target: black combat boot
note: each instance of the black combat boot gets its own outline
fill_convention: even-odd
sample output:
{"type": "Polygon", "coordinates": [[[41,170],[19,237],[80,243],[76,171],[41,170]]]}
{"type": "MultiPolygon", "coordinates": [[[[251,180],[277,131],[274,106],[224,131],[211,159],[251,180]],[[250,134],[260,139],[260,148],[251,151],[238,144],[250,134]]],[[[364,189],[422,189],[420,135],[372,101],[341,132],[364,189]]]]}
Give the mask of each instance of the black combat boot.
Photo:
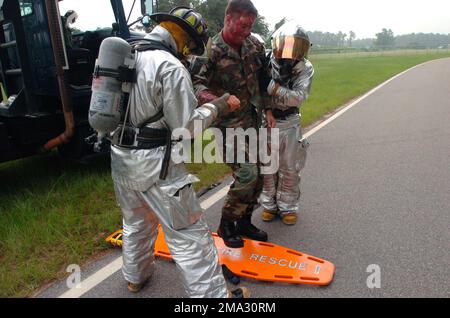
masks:
{"type": "Polygon", "coordinates": [[[253,225],[251,223],[251,215],[247,215],[237,222],[236,228],[236,232],[237,234],[250,239],[258,241],[267,242],[268,238],[268,237],[267,233],[261,230],[260,230],[253,225]]]}
{"type": "Polygon", "coordinates": [[[234,222],[225,220],[222,217],[221,222],[218,231],[218,235],[222,238],[226,246],[230,248],[241,248],[244,246],[244,242],[240,236],[236,233],[236,229],[235,224],[234,222]]]}

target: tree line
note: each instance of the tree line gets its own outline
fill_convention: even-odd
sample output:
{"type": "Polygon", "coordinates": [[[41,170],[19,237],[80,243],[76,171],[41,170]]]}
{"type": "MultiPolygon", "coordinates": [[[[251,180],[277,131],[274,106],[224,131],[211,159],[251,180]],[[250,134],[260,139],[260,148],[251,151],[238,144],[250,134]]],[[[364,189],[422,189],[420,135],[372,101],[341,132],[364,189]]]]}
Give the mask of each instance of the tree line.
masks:
{"type": "Polygon", "coordinates": [[[310,35],[311,41],[314,45],[312,50],[331,49],[415,49],[425,49],[446,48],[450,48],[450,34],[420,33],[415,33],[395,36],[393,30],[384,28],[381,32],[377,33],[374,38],[359,39],[355,39],[356,35],[352,30],[348,34],[341,32],[335,33],[315,31],[307,33],[310,35]]]}
{"type": "MultiPolygon", "coordinates": [[[[347,33],[340,31],[336,33],[317,31],[307,31],[313,44],[313,51],[317,51],[329,49],[395,49],[400,48],[404,49],[441,48],[448,48],[450,44],[450,34],[416,33],[395,36],[393,30],[384,28],[381,32],[377,33],[374,38],[356,39],[357,34],[351,30],[347,33]]],[[[211,37],[222,29],[224,20],[224,14],[227,4],[227,0],[159,0],[157,10],[161,12],[169,12],[173,7],[182,5],[192,7],[202,14],[208,20],[209,34],[211,37]]],[[[257,33],[266,38],[270,35],[271,31],[269,25],[264,16],[260,15],[255,24],[253,32],[257,33]]],[[[275,31],[287,19],[283,18],[274,26],[275,31]]]]}
{"type": "MultiPolygon", "coordinates": [[[[222,0],[159,0],[157,10],[161,12],[169,12],[173,8],[177,6],[186,6],[195,8],[200,14],[208,20],[208,30],[210,37],[216,34],[223,28],[224,16],[228,1],[222,0]]],[[[266,37],[269,33],[269,26],[264,16],[259,15],[254,27],[254,32],[266,37]]]]}

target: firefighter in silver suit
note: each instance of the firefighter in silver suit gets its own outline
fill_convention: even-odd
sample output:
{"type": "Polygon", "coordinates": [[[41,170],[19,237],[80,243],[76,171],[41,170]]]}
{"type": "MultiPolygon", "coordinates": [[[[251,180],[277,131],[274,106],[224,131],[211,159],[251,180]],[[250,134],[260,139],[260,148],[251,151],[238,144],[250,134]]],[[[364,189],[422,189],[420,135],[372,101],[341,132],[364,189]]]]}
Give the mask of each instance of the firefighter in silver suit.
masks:
{"type": "Polygon", "coordinates": [[[195,120],[200,121],[205,129],[219,117],[239,108],[239,101],[233,96],[225,95],[214,101],[198,107],[190,76],[182,62],[189,54],[202,54],[207,40],[206,33],[207,26],[201,15],[189,8],[177,7],[169,13],[157,13],[150,17],[158,24],[151,33],[135,45],[135,54],[137,81],[129,95],[129,127],[141,127],[135,131],[136,137],[126,144],[123,137],[121,143],[114,142],[111,148],[112,164],[112,173],[117,201],[122,211],[123,219],[123,273],[131,292],[139,292],[153,274],[155,265],[154,247],[158,232],[158,222],[162,225],[166,241],[180,274],[181,281],[186,293],[190,297],[223,298],[231,296],[244,297],[248,296],[248,290],[241,288],[233,292],[228,292],[212,236],[202,216],[202,211],[192,185],[199,180],[194,176],[188,173],[183,163],[179,164],[167,159],[174,155],[176,149],[170,150],[172,145],[179,141],[172,133],[176,129],[183,128],[193,134],[195,120]],[[169,140],[165,144],[168,131],[169,140]]]}
{"type": "Polygon", "coordinates": [[[279,216],[285,225],[296,225],[297,217],[299,208],[301,172],[305,165],[308,142],[302,136],[300,107],[307,99],[309,95],[314,73],[314,69],[311,63],[306,58],[311,44],[308,36],[303,29],[292,23],[288,23],[277,31],[273,36],[270,69],[272,79],[267,89],[272,98],[271,110],[267,114],[267,124],[269,128],[278,128],[280,137],[278,145],[269,145],[272,151],[279,151],[280,161],[279,170],[275,175],[265,175],[263,191],[260,200],[264,208],[262,216],[263,221],[269,222],[279,216]]]}

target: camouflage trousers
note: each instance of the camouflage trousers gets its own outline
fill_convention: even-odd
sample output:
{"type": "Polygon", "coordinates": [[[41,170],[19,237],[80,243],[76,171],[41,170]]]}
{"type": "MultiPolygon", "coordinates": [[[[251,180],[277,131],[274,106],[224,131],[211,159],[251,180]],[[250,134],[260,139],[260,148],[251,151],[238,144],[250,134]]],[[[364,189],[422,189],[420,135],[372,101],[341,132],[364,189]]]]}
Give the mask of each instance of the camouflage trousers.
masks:
{"type": "MultiPolygon", "coordinates": [[[[227,195],[222,212],[222,218],[225,220],[235,222],[247,216],[251,217],[252,214],[258,203],[258,198],[260,197],[263,187],[264,180],[261,174],[261,167],[259,161],[256,163],[237,163],[236,157],[233,163],[226,163],[232,169],[234,181],[227,195]]],[[[245,152],[248,160],[248,139],[245,144],[245,152]]],[[[225,137],[223,142],[224,150],[227,146],[225,137]]],[[[237,152],[237,146],[235,143],[235,155],[237,152]]],[[[227,153],[225,149],[223,153],[227,153]]]]}

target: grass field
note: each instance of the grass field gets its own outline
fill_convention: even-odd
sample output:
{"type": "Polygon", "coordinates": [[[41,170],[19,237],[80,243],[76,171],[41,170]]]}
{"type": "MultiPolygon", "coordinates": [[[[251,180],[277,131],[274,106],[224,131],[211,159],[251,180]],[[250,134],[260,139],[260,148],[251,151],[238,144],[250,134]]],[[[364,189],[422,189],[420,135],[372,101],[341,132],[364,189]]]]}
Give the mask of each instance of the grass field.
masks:
{"type": "MultiPolygon", "coordinates": [[[[103,240],[108,234],[120,227],[121,223],[120,212],[115,203],[114,194],[107,160],[100,158],[86,165],[63,161],[54,153],[43,155],[0,165],[0,297],[13,297],[30,296],[38,288],[54,279],[64,277],[67,266],[71,264],[83,264],[94,255],[110,247],[103,240]]],[[[341,56],[310,56],[316,70],[316,74],[310,99],[302,108],[304,126],[309,125],[337,107],[362,94],[392,76],[408,68],[428,60],[450,56],[450,52],[422,54],[397,54],[341,56]]],[[[197,174],[203,181],[197,188],[213,183],[230,171],[223,165],[198,165],[189,166],[191,171],[197,174]]]]}

